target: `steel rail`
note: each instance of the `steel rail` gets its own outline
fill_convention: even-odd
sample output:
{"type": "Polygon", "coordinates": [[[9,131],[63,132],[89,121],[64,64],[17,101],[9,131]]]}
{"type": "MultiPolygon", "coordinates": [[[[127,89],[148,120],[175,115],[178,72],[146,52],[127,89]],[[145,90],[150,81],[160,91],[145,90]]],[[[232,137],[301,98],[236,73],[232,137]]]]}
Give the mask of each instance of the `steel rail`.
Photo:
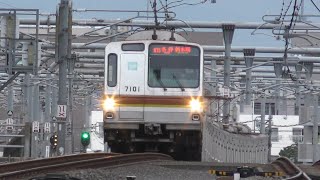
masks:
{"type": "Polygon", "coordinates": [[[275,168],[276,169],[278,169],[283,172],[286,173],[287,176],[290,176],[285,178],[287,180],[311,180],[311,178],[304,172],[291,161],[287,158],[285,157],[281,157],[275,160],[275,161],[271,163],[275,168]]]}
{"type": "Polygon", "coordinates": [[[316,162],[311,166],[320,166],[320,160],[316,162]]]}
{"type": "Polygon", "coordinates": [[[30,160],[20,162],[16,162],[7,164],[0,164],[0,174],[5,173],[16,171],[17,169],[22,170],[26,169],[39,167],[47,165],[49,161],[51,165],[55,164],[66,163],[66,162],[80,160],[97,158],[114,156],[120,154],[114,153],[86,153],[84,154],[78,154],[74,155],[62,156],[57,157],[40,159],[30,160]]]}
{"type": "Polygon", "coordinates": [[[32,167],[28,169],[14,171],[0,174],[0,179],[14,179],[25,178],[30,176],[42,174],[50,172],[68,171],[72,170],[81,169],[95,168],[108,167],[113,167],[124,166],[144,162],[149,162],[163,160],[174,160],[169,156],[164,154],[152,153],[139,153],[137,154],[126,154],[100,158],[89,159],[85,160],[81,160],[70,162],[66,162],[58,164],[52,164],[48,160],[47,164],[39,167],[32,167]]]}

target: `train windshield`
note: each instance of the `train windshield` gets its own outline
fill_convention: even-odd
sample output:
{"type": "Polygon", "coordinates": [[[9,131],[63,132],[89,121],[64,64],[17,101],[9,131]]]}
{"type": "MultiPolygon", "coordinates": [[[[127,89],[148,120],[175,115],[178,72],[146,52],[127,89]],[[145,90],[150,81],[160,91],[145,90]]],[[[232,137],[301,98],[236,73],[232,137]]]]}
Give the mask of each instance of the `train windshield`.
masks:
{"type": "Polygon", "coordinates": [[[180,88],[184,91],[184,88],[195,88],[199,87],[200,81],[200,49],[195,46],[186,45],[168,44],[150,44],[149,49],[149,59],[148,80],[148,84],[150,87],[171,88],[180,88]]]}

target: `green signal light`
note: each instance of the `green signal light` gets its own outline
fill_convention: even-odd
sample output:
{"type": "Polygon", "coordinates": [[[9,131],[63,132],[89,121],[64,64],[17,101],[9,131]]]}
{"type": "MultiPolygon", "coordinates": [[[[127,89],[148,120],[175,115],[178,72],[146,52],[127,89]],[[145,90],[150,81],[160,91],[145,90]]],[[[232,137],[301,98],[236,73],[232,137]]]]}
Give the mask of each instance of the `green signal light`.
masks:
{"type": "Polygon", "coordinates": [[[86,139],[90,137],[89,136],[88,133],[84,133],[82,136],[82,138],[86,139]]]}

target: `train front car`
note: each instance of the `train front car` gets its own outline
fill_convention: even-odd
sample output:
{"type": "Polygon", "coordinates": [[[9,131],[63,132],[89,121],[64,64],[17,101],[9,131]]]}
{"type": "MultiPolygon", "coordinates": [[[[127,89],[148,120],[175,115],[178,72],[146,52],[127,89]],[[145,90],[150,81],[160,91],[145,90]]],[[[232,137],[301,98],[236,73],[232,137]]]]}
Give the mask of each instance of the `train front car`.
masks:
{"type": "Polygon", "coordinates": [[[167,153],[173,155],[176,159],[189,160],[200,160],[201,156],[201,122],[204,117],[203,111],[204,107],[202,95],[203,91],[203,51],[201,46],[192,43],[165,41],[136,41],[132,42],[124,41],[122,42],[113,42],[107,45],[106,49],[105,84],[105,96],[103,100],[105,139],[112,152],[126,153],[151,151],[167,153]]]}

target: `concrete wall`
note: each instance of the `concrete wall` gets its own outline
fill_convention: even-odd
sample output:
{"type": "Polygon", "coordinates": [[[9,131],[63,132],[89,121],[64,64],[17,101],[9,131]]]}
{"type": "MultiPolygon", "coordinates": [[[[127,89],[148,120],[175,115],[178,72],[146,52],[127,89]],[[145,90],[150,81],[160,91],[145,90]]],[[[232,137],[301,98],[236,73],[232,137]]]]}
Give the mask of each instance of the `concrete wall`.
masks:
{"type": "Polygon", "coordinates": [[[234,134],[221,129],[217,123],[207,121],[204,123],[203,134],[202,161],[212,162],[213,161],[233,163],[267,163],[268,149],[268,140],[266,136],[262,135],[254,135],[234,134]]]}
{"type": "MultiPolygon", "coordinates": [[[[312,143],[305,142],[307,143],[298,144],[298,161],[300,162],[309,163],[313,163],[313,147],[312,143]]],[[[317,148],[317,152],[320,152],[320,144],[319,144],[315,147],[317,148]]],[[[320,154],[317,154],[316,161],[320,160],[320,154]]]]}
{"type": "MultiPolygon", "coordinates": [[[[303,142],[298,144],[298,161],[301,162],[308,163],[312,163],[313,161],[313,143],[312,145],[313,137],[313,128],[312,124],[306,124],[304,127],[304,140],[303,142]]],[[[317,152],[318,152],[320,152],[320,135],[318,135],[318,144],[316,144],[317,152]]],[[[316,159],[317,161],[320,160],[320,154],[318,153],[317,154],[316,159]]],[[[319,127],[320,129],[320,126],[319,127]]]]}

